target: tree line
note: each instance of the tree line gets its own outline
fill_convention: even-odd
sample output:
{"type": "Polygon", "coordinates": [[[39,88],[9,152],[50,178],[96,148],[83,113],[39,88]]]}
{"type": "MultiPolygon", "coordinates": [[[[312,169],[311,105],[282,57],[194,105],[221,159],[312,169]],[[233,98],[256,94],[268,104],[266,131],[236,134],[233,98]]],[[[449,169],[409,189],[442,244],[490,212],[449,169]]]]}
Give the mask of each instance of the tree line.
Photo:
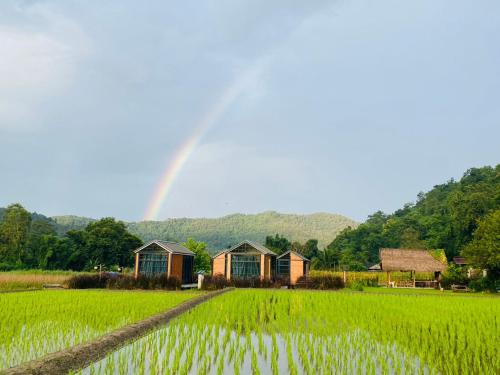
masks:
{"type": "Polygon", "coordinates": [[[288,250],[295,250],[312,260],[312,267],[318,269],[330,269],[337,268],[353,270],[366,270],[368,266],[379,262],[379,248],[394,248],[444,249],[448,260],[459,255],[465,256],[471,263],[483,269],[487,269],[492,277],[498,278],[500,267],[500,164],[495,167],[473,168],[468,170],[459,181],[451,180],[435,187],[426,193],[419,193],[415,203],[409,203],[392,214],[388,214],[378,211],[369,216],[367,220],[356,228],[349,227],[341,232],[326,248],[319,250],[314,245],[318,241],[310,240],[304,244],[294,243],[279,235],[266,237],[266,245],[279,253],[288,250]]]}
{"type": "Polygon", "coordinates": [[[2,212],[0,223],[0,270],[23,269],[32,269],[65,270],[70,269],[76,271],[89,270],[99,265],[103,265],[110,269],[120,267],[129,267],[133,265],[133,250],[142,245],[142,240],[128,232],[124,223],[113,218],[105,218],[91,223],[81,230],[69,230],[64,236],[57,235],[55,223],[42,215],[32,214],[21,205],[17,203],[9,206],[2,212]]]}

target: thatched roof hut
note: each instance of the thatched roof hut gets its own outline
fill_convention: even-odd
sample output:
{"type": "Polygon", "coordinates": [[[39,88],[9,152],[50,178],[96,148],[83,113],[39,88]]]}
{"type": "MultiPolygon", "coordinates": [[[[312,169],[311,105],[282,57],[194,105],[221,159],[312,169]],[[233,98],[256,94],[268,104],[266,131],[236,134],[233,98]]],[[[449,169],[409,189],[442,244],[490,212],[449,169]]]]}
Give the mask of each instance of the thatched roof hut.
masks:
{"type": "Polygon", "coordinates": [[[442,272],[446,270],[447,266],[446,257],[443,250],[402,249],[393,249],[385,248],[380,250],[381,268],[384,271],[402,271],[425,272],[442,272]]]}

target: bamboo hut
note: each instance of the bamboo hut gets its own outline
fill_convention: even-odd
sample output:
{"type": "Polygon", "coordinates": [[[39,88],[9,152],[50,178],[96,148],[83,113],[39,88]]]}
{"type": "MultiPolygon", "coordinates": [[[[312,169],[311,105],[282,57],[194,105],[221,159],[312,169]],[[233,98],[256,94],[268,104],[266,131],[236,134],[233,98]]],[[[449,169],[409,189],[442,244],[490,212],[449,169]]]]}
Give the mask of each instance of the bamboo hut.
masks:
{"type": "Polygon", "coordinates": [[[168,241],[154,240],[134,251],[135,255],[135,278],[140,275],[155,276],[165,275],[168,277],[175,277],[185,284],[193,282],[194,253],[178,243],[168,241]]]}
{"type": "Polygon", "coordinates": [[[416,272],[434,273],[434,284],[437,284],[440,274],[447,269],[447,261],[443,250],[404,249],[393,249],[385,248],[380,250],[380,261],[381,270],[387,273],[387,286],[398,286],[393,282],[391,282],[391,272],[411,272],[412,285],[404,285],[415,287],[417,282],[416,277],[416,272]]]}

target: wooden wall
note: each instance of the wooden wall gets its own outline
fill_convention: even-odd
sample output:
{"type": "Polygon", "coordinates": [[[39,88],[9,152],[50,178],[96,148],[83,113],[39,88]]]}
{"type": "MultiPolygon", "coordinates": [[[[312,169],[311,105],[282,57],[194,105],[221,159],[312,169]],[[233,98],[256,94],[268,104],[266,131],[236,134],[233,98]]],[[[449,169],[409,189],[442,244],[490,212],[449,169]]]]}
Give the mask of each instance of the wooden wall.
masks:
{"type": "Polygon", "coordinates": [[[270,255],[266,255],[264,258],[264,264],[261,264],[261,267],[264,267],[264,278],[266,279],[270,279],[272,275],[271,272],[271,257],[270,255]]]}
{"type": "Polygon", "coordinates": [[[182,281],[183,261],[183,256],[179,254],[172,254],[171,259],[171,260],[170,277],[175,277],[182,281]]]}
{"type": "Polygon", "coordinates": [[[139,274],[139,255],[137,252],[135,255],[135,267],[134,274],[135,278],[137,278],[139,274]]]}

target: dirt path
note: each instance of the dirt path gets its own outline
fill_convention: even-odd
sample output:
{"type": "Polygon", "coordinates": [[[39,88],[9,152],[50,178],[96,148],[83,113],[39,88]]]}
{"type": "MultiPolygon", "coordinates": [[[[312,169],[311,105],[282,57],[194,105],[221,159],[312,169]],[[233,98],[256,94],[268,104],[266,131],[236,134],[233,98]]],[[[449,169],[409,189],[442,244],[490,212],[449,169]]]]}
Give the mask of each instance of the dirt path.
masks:
{"type": "Polygon", "coordinates": [[[70,371],[75,371],[87,367],[92,363],[100,360],[110,353],[143,336],[155,329],[167,323],[172,319],[202,303],[212,298],[231,290],[233,288],[228,288],[223,290],[208,293],[187,301],[165,312],[113,331],[103,336],[92,342],[75,346],[69,349],[50,354],[46,356],[0,372],[0,374],[5,375],[35,374],[46,375],[66,374],[70,371]]]}

